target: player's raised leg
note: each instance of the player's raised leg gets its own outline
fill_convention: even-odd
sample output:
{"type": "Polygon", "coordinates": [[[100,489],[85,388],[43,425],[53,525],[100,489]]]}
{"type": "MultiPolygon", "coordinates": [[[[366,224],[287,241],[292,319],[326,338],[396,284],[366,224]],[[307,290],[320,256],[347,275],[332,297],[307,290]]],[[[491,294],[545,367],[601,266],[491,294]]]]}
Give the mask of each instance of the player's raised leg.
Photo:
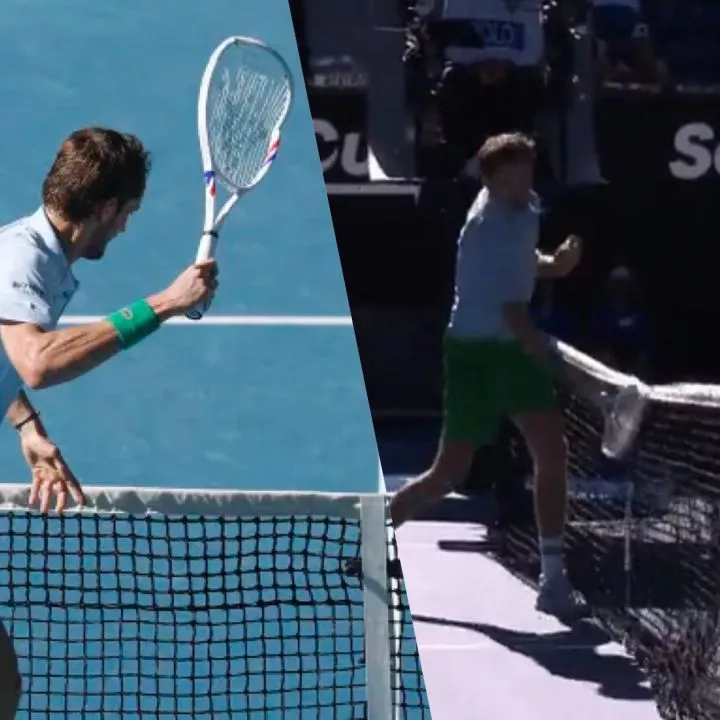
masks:
{"type": "Polygon", "coordinates": [[[444,342],[444,402],[443,425],[437,453],[431,468],[394,495],[390,505],[391,516],[396,529],[440,500],[465,480],[472,464],[475,449],[493,440],[503,414],[496,406],[495,394],[490,391],[493,382],[492,365],[492,349],[486,342],[460,339],[448,335],[444,342]]]}
{"type": "MultiPolygon", "coordinates": [[[[494,432],[495,422],[489,419],[482,402],[485,396],[478,384],[483,378],[482,372],[478,372],[473,344],[447,337],[444,344],[444,407],[443,424],[435,458],[430,468],[395,493],[390,502],[390,514],[396,530],[406,522],[414,519],[429,507],[437,503],[465,479],[470,469],[476,447],[494,432]]],[[[360,572],[361,564],[359,557],[347,562],[346,571],[353,574],[360,572]]]]}
{"type": "Polygon", "coordinates": [[[416,517],[429,507],[435,504],[452,491],[454,487],[464,479],[468,472],[473,458],[474,447],[465,441],[448,438],[443,432],[433,464],[428,470],[406,485],[393,496],[390,505],[391,516],[396,530],[404,523],[416,517]]]}

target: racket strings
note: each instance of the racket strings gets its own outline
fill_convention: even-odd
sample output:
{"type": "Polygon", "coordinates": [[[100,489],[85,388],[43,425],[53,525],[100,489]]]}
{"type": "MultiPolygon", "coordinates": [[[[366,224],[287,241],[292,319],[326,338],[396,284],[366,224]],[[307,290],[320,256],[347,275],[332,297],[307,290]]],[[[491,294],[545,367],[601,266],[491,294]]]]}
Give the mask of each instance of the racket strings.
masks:
{"type": "Polygon", "coordinates": [[[267,51],[242,49],[226,53],[222,67],[216,69],[208,98],[208,133],[211,152],[218,177],[231,191],[252,186],[265,163],[274,132],[282,123],[287,113],[292,93],[290,81],[282,65],[267,51]]]}
{"type": "Polygon", "coordinates": [[[212,110],[210,132],[217,159],[223,158],[221,165],[229,175],[228,179],[240,186],[249,184],[265,158],[269,137],[273,127],[263,126],[262,119],[278,115],[277,106],[282,102],[265,78],[239,70],[234,81],[228,77],[215,97],[212,110]]]}

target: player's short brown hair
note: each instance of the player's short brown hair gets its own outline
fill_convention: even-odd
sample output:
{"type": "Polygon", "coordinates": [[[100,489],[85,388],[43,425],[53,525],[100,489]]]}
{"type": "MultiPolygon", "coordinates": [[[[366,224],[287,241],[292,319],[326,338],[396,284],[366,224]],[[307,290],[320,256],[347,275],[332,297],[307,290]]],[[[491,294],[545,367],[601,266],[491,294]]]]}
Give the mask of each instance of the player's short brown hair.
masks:
{"type": "Polygon", "coordinates": [[[493,136],[487,139],[478,152],[478,157],[480,172],[483,178],[490,178],[501,167],[509,164],[524,163],[533,163],[535,156],[535,143],[532,138],[522,133],[506,133],[493,136]]]}
{"type": "Polygon", "coordinates": [[[64,141],[43,184],[43,204],[69,222],[80,222],[90,217],[95,211],[98,204],[115,199],[120,209],[130,200],[140,200],[144,194],[151,165],[150,155],[138,138],[133,135],[99,127],[90,127],[75,131],[64,141]]]}

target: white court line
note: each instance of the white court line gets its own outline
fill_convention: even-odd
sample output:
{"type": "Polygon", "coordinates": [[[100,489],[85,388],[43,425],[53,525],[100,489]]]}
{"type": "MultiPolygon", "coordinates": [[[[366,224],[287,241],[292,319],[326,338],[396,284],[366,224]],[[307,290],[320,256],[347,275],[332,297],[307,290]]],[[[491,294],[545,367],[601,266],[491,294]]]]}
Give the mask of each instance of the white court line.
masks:
{"type": "MultiPolygon", "coordinates": [[[[348,316],[275,316],[247,315],[209,315],[198,321],[191,321],[184,317],[171,318],[166,324],[195,326],[199,327],[211,325],[216,326],[307,327],[352,327],[352,318],[348,316]]],[[[67,315],[60,319],[59,325],[81,325],[92,324],[103,320],[106,316],[94,315],[67,315]]]]}

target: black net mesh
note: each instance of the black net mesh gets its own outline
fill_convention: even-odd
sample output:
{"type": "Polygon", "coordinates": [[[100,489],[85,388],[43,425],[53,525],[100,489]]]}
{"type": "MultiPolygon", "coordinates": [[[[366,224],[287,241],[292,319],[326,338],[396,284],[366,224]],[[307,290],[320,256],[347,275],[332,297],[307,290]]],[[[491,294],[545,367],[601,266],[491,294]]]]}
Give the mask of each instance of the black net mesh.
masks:
{"type": "MultiPolygon", "coordinates": [[[[358,554],[361,540],[359,520],[310,516],[247,518],[108,514],[90,513],[43,516],[26,512],[7,511],[0,514],[0,618],[14,641],[23,685],[19,720],[136,720],[190,720],[244,718],[307,718],[360,719],[366,717],[363,599],[362,579],[343,573],[343,563],[358,554]]],[[[393,577],[389,616],[397,706],[396,713],[403,718],[430,718],[419,659],[402,580],[393,577]]]]}
{"type": "MultiPolygon", "coordinates": [[[[603,416],[596,406],[566,385],[559,388],[570,452],[570,523],[567,536],[568,567],[574,585],[585,594],[600,621],[625,644],[649,675],[662,717],[677,720],[708,720],[720,717],[720,423],[720,387],[670,386],[651,388],[651,399],[633,448],[622,461],[608,460],[602,453],[603,416]]],[[[538,571],[536,536],[528,504],[515,496],[510,513],[512,529],[504,558],[515,569],[534,580],[538,571]]],[[[589,365],[583,369],[588,378],[613,391],[633,382],[633,378],[616,376],[609,384],[610,371],[597,375],[597,367],[589,365]]],[[[530,469],[520,441],[510,442],[509,463],[530,469]]]]}

